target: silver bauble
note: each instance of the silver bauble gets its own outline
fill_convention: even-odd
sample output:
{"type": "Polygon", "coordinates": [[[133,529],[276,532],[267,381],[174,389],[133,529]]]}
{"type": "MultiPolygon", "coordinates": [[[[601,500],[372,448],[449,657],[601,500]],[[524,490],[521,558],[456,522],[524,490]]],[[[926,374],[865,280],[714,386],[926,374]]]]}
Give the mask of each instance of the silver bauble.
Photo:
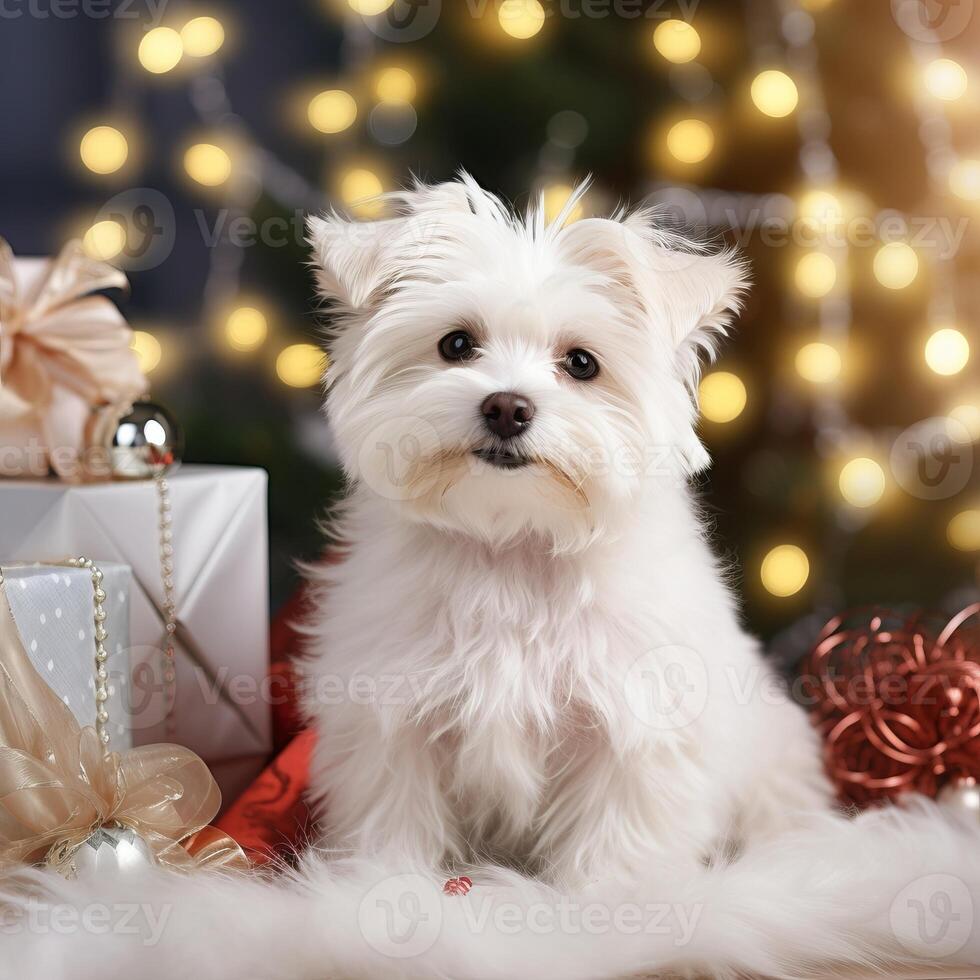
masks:
{"type": "Polygon", "coordinates": [[[947,785],[939,793],[937,797],[938,803],[974,820],[980,823],[980,787],[972,778],[963,778],[947,785]]]}
{"type": "Polygon", "coordinates": [[[79,844],[59,843],[51,848],[44,861],[45,866],[57,872],[69,880],[104,873],[123,874],[141,870],[154,865],[156,861],[151,849],[145,840],[131,828],[113,822],[100,827],[79,844]]]}
{"type": "Polygon", "coordinates": [[[146,399],[123,405],[110,405],[98,410],[90,426],[88,439],[90,448],[90,471],[94,479],[139,480],[160,477],[172,471],[180,464],[183,451],[183,436],[179,425],[171,413],[161,405],[146,399]]]}

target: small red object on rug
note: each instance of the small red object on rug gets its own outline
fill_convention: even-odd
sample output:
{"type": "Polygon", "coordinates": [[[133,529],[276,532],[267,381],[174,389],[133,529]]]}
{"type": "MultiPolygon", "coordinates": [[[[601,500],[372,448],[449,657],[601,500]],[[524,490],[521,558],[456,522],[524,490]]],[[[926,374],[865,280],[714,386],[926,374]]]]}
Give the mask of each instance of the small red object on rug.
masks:
{"type": "Polygon", "coordinates": [[[460,876],[448,879],[443,886],[443,890],[444,894],[452,896],[465,896],[472,888],[472,880],[466,876],[460,876]]]}

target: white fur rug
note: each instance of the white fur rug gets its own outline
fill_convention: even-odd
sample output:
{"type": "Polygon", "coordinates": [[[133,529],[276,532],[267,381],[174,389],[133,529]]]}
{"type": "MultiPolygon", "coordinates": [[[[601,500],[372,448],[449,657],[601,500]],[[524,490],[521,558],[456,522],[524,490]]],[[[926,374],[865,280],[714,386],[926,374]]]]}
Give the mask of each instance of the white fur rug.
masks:
{"type": "Polygon", "coordinates": [[[821,816],[797,831],[754,849],[726,867],[653,867],[633,881],[601,881],[571,896],[504,872],[474,872],[474,888],[466,897],[441,894],[442,876],[354,861],[334,861],[308,854],[300,872],[271,879],[207,875],[181,877],[163,872],[71,882],[31,869],[4,882],[0,953],[0,977],[84,980],[109,977],[310,980],[400,978],[616,980],[655,973],[720,976],[838,976],[878,968],[893,976],[911,964],[924,972],[980,964],[980,935],[973,918],[980,903],[980,828],[955,820],[925,800],[906,808],[868,813],[853,820],[821,816]]]}

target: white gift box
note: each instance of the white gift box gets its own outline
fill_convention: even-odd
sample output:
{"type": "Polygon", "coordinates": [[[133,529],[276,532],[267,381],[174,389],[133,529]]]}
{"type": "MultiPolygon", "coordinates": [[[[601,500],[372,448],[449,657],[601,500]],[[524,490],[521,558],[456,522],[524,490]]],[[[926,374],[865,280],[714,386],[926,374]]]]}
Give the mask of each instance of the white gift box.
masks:
{"type": "MultiPolygon", "coordinates": [[[[18,564],[0,562],[7,597],[19,635],[29,658],[40,675],[69,708],[80,725],[94,727],[96,711],[94,593],[91,574],[88,570],[40,564],[18,564]]],[[[107,700],[103,704],[109,717],[107,727],[112,751],[123,751],[132,746],[129,692],[130,675],[129,642],[130,569],[123,564],[102,564],[106,639],[107,700]]]]}
{"type": "Polygon", "coordinates": [[[263,696],[268,668],[268,581],[267,474],[259,469],[187,465],[168,477],[172,508],[174,578],[177,610],[176,701],[172,732],[165,723],[161,652],[165,645],[158,497],[154,481],[70,485],[56,480],[0,480],[0,556],[16,560],[58,560],[68,555],[83,555],[97,562],[122,562],[132,567],[130,618],[132,683],[130,687],[133,739],[136,745],[172,740],[188,746],[210,764],[228,801],[259,772],[271,748],[271,720],[268,699],[263,696]],[[233,772],[234,786],[222,777],[233,772]]]}

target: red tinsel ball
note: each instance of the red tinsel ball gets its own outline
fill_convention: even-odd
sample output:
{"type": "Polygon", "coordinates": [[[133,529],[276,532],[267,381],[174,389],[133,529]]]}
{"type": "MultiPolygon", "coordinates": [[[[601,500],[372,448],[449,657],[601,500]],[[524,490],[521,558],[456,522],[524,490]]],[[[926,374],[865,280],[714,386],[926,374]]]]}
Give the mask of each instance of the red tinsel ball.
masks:
{"type": "Polygon", "coordinates": [[[862,806],[912,791],[935,797],[946,784],[968,778],[980,780],[980,619],[980,604],[975,604],[945,623],[921,615],[907,619],[882,611],[838,617],[827,624],[806,663],[803,676],[805,701],[813,706],[812,719],[824,738],[827,768],[843,799],[862,806]]]}

